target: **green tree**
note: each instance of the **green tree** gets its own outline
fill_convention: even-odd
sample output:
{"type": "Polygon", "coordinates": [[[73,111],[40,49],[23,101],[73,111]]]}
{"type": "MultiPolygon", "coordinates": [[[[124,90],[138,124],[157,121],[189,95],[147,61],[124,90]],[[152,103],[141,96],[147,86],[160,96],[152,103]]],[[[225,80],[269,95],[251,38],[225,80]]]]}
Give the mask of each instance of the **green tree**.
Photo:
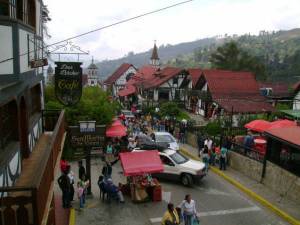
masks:
{"type": "Polygon", "coordinates": [[[265,79],[266,75],[266,70],[264,64],[260,62],[261,60],[257,57],[251,55],[247,52],[238,47],[237,43],[233,41],[226,43],[222,46],[217,48],[216,51],[211,54],[210,59],[211,64],[212,62],[212,67],[219,69],[229,70],[236,71],[246,71],[253,72],[259,80],[260,79],[265,79]]]}
{"type": "Polygon", "coordinates": [[[77,125],[79,120],[93,120],[97,121],[97,124],[110,124],[117,111],[120,109],[118,103],[110,100],[109,101],[109,97],[106,92],[102,91],[99,87],[89,87],[83,88],[83,92],[82,97],[79,103],[74,106],[70,107],[63,106],[56,98],[54,92],[54,86],[47,86],[45,90],[45,103],[46,109],[65,109],[66,113],[66,118],[69,125],[77,125]]]}

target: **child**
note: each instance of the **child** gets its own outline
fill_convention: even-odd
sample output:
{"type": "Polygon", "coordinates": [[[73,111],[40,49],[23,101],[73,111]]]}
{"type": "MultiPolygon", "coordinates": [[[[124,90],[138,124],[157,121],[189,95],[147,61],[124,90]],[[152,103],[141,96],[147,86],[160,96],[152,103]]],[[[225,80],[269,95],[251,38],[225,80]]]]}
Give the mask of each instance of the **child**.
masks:
{"type": "Polygon", "coordinates": [[[77,191],[77,195],[78,195],[80,210],[81,209],[84,207],[84,187],[82,186],[82,182],[79,181],[77,184],[77,189],[78,187],[77,191]]]}

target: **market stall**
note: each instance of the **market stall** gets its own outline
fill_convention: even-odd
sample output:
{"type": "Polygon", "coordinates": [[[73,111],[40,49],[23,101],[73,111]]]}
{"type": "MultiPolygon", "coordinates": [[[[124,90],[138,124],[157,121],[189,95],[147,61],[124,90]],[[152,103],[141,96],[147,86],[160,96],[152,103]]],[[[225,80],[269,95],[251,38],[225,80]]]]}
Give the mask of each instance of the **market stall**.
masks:
{"type": "Polygon", "coordinates": [[[120,158],[123,169],[124,175],[128,177],[128,185],[130,189],[130,193],[131,199],[135,202],[143,202],[148,200],[157,201],[161,201],[162,197],[162,193],[161,186],[157,179],[151,177],[151,174],[163,172],[164,168],[162,163],[160,159],[158,151],[154,150],[150,151],[146,151],[132,152],[120,153],[120,158]]]}

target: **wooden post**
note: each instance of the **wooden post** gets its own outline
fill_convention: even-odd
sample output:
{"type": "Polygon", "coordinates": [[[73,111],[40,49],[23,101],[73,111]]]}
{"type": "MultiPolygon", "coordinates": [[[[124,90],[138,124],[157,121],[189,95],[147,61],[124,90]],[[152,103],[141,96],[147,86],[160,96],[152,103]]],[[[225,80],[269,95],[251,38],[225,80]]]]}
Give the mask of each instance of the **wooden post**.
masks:
{"type": "Polygon", "coordinates": [[[91,195],[92,194],[91,187],[91,148],[87,147],[85,147],[86,157],[86,175],[89,180],[90,184],[87,189],[87,195],[91,195]]]}

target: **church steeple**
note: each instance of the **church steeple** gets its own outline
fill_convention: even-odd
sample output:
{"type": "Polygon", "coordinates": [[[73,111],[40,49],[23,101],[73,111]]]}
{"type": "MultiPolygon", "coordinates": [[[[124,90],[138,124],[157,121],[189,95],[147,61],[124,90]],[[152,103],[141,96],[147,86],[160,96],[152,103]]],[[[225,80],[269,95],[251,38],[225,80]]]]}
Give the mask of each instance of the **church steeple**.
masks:
{"type": "Polygon", "coordinates": [[[156,45],[156,41],[154,41],[154,45],[151,58],[150,59],[150,64],[153,66],[159,67],[160,65],[160,63],[158,55],[158,50],[156,45]]]}

